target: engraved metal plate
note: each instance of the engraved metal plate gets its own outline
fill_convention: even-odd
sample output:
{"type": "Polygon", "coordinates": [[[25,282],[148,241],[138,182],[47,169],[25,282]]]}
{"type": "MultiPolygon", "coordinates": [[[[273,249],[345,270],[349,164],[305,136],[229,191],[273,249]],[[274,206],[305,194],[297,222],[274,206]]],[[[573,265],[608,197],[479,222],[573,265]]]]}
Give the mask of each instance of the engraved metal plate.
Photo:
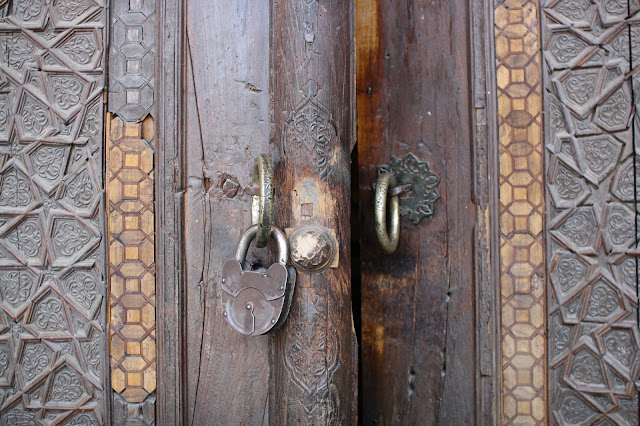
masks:
{"type": "Polygon", "coordinates": [[[428,162],[420,161],[413,153],[407,153],[402,159],[392,156],[388,165],[384,165],[378,166],[378,175],[385,173],[393,173],[396,178],[398,187],[406,185],[411,185],[411,190],[400,196],[400,213],[403,217],[407,215],[416,225],[424,218],[433,215],[435,202],[441,197],[437,188],[440,182],[440,177],[431,170],[428,162]]]}

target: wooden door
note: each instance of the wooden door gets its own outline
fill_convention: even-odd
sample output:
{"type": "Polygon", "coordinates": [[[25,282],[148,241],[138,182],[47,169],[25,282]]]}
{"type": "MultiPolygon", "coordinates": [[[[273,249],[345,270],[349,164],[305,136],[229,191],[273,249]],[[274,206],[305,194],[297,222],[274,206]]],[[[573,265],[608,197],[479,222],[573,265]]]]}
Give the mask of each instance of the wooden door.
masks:
{"type": "MultiPolygon", "coordinates": [[[[638,326],[639,255],[638,52],[640,8],[636,0],[224,0],[0,0],[0,425],[65,424],[550,424],[637,425],[639,416],[640,334],[638,326]],[[331,254],[321,271],[313,270],[315,259],[298,254],[296,286],[287,322],[270,335],[246,337],[229,327],[221,301],[222,264],[234,255],[242,233],[251,226],[254,160],[264,153],[274,164],[274,224],[292,235],[304,227],[326,242],[312,247],[331,254]],[[400,236],[397,250],[382,250],[376,231],[375,200],[381,176],[391,172],[398,182],[400,236]]],[[[276,259],[277,244],[248,251],[249,267],[267,266],[276,259]]]]}

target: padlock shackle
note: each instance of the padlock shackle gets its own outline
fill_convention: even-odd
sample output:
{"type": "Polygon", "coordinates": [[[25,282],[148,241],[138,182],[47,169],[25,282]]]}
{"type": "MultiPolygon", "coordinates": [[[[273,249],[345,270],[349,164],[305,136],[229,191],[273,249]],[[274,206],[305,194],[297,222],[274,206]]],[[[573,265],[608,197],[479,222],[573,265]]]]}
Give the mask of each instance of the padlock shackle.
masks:
{"type": "MultiPolygon", "coordinates": [[[[235,256],[238,261],[242,265],[246,257],[250,245],[257,235],[259,225],[254,225],[243,234],[238,245],[235,256]]],[[[289,257],[289,252],[288,241],[284,232],[277,227],[272,225],[271,228],[271,238],[275,239],[278,245],[279,252],[278,257],[278,262],[282,264],[286,265],[289,257]]]]}

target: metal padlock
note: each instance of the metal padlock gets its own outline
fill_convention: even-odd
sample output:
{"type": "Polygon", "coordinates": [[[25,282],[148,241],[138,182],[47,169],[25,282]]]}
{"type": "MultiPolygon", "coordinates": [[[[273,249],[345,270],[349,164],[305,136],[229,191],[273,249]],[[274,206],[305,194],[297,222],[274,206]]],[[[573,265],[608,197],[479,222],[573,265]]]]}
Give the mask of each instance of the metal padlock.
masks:
{"type": "Polygon", "coordinates": [[[235,257],[226,261],[223,268],[222,289],[223,315],[232,328],[243,334],[253,336],[265,334],[279,327],[284,321],[288,314],[294,289],[296,273],[294,268],[288,268],[286,264],[289,256],[288,242],[284,232],[275,226],[271,226],[271,237],[275,239],[279,248],[278,262],[263,271],[255,271],[243,270],[242,265],[245,259],[250,243],[254,240],[258,231],[258,226],[256,225],[247,230],[242,236],[236,251],[235,257]]]}

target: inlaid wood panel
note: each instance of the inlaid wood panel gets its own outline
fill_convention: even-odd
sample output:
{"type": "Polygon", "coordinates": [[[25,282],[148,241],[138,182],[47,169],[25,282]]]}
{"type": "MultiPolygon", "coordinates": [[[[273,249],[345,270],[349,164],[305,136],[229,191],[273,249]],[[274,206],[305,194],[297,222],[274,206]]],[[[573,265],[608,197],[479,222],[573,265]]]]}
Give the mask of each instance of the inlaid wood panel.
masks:
{"type": "Polygon", "coordinates": [[[495,9],[496,75],[497,79],[500,185],[499,205],[500,213],[500,274],[502,329],[502,421],[507,424],[545,424],[547,419],[545,398],[546,364],[545,280],[543,227],[545,211],[543,181],[542,94],[540,53],[540,40],[538,30],[538,2],[534,0],[506,0],[495,9]]]}
{"type": "Polygon", "coordinates": [[[155,40],[157,35],[156,28],[156,0],[111,0],[111,18],[109,58],[109,112],[116,114],[125,121],[134,122],[141,120],[150,113],[154,113],[155,93],[155,40]]]}
{"type": "Polygon", "coordinates": [[[18,0],[0,2],[0,424],[104,424],[106,415],[104,393],[106,351],[104,301],[105,287],[103,237],[102,168],[105,6],[101,0],[79,2],[64,0],[18,0]]]}
{"type": "Polygon", "coordinates": [[[638,125],[634,110],[634,98],[638,89],[635,76],[630,77],[640,58],[638,2],[623,0],[593,1],[587,0],[545,0],[543,4],[542,28],[544,39],[545,78],[546,132],[548,238],[547,245],[549,287],[549,406],[551,421],[560,424],[638,424],[638,390],[636,384],[640,374],[638,319],[638,264],[630,254],[637,245],[636,205],[638,177],[635,173],[634,140],[638,125]]]}
{"type": "Polygon", "coordinates": [[[154,183],[153,166],[154,123],[150,116],[141,123],[124,122],[118,117],[110,117],[106,177],[107,189],[109,245],[111,380],[112,388],[129,402],[140,403],[156,390],[155,291],[154,183]]]}
{"type": "Polygon", "coordinates": [[[131,423],[150,424],[155,423],[155,388],[156,379],[155,298],[156,282],[155,271],[154,186],[153,182],[155,93],[156,0],[110,0],[111,16],[108,81],[109,95],[108,110],[112,115],[107,124],[110,128],[107,158],[107,182],[109,250],[110,269],[111,377],[114,394],[113,403],[113,422],[118,425],[131,423]]]}

